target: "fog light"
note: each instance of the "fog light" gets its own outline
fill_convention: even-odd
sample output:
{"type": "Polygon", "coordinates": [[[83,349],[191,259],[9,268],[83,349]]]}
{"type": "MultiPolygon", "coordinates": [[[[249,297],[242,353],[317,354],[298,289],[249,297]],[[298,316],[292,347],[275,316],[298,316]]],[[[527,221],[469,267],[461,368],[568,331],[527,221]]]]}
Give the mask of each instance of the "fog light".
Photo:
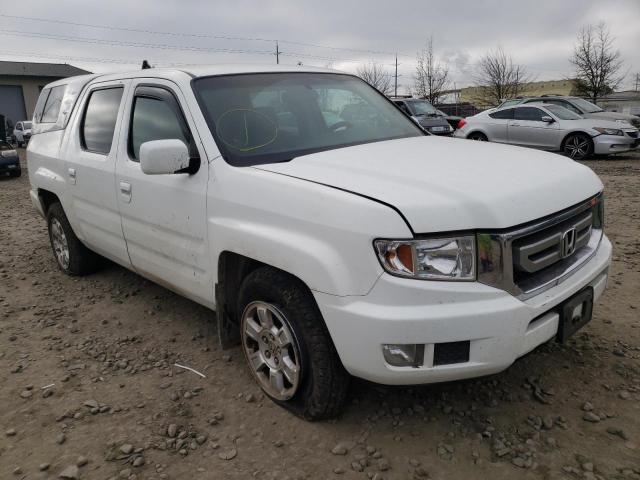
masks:
{"type": "Polygon", "coordinates": [[[398,367],[418,367],[423,364],[424,352],[424,344],[383,344],[382,348],[385,361],[390,365],[398,367]]]}

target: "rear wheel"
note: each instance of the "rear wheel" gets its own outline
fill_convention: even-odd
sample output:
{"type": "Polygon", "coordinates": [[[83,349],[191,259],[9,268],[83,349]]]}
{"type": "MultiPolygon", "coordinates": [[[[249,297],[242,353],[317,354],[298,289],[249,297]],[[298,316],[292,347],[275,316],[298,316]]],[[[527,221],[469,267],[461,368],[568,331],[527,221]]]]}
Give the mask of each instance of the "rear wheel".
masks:
{"type": "Polygon", "coordinates": [[[61,270],[68,275],[85,275],[93,272],[98,268],[100,257],[82,244],[73,231],[64,211],[60,203],[54,203],[49,208],[47,214],[47,219],[50,241],[56,262],[61,270]]]}
{"type": "Polygon", "coordinates": [[[333,417],[339,414],[346,396],[349,380],[349,374],[344,370],[318,308],[308,288],[297,279],[281,271],[263,266],[249,274],[243,282],[240,290],[238,310],[241,314],[240,323],[243,351],[253,377],[265,393],[276,403],[309,421],[333,417]]]}
{"type": "Polygon", "coordinates": [[[563,152],[569,157],[575,160],[581,160],[586,158],[593,153],[593,146],[591,138],[587,135],[582,133],[576,133],[568,136],[565,140],[563,146],[563,152]]]}
{"type": "Polygon", "coordinates": [[[473,133],[469,134],[467,138],[471,140],[478,141],[488,141],[488,139],[486,135],[480,132],[471,132],[473,133]]]}

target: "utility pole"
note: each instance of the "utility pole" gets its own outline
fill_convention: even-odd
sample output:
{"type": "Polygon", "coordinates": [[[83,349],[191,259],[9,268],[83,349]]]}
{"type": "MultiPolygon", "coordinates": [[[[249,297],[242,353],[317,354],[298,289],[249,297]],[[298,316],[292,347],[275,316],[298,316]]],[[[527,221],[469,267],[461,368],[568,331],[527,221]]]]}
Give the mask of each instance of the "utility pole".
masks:
{"type": "Polygon", "coordinates": [[[276,58],[276,64],[279,64],[279,56],[280,52],[279,49],[278,42],[276,39],[276,54],[275,52],[276,58]]]}
{"type": "Polygon", "coordinates": [[[636,73],[635,84],[635,90],[637,93],[640,89],[640,73],[636,73]]]}
{"type": "Polygon", "coordinates": [[[394,96],[397,97],[397,89],[398,67],[398,63],[397,54],[396,52],[395,61],[395,67],[394,86],[394,96]]]}

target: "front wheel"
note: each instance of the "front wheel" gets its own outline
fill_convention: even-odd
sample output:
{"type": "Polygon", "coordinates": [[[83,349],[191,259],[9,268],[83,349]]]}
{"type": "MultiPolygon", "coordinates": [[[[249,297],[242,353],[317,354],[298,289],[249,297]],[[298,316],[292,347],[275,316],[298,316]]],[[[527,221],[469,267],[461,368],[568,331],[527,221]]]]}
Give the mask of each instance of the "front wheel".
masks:
{"type": "Polygon", "coordinates": [[[84,246],[74,233],[72,228],[60,203],[54,203],[49,208],[47,214],[47,219],[50,241],[55,258],[60,269],[65,273],[72,276],[79,275],[85,275],[91,273],[97,269],[99,264],[99,256],[84,246]]]}
{"type": "Polygon", "coordinates": [[[576,134],[572,134],[567,137],[564,143],[563,148],[564,154],[575,160],[582,160],[593,154],[593,145],[591,139],[587,134],[577,133],[576,134]]]}
{"type": "Polygon", "coordinates": [[[346,396],[349,380],[349,376],[342,365],[318,308],[308,288],[293,276],[269,267],[262,267],[249,274],[242,283],[239,295],[238,310],[241,314],[240,323],[243,352],[253,377],[264,392],[276,403],[306,419],[313,420],[335,417],[340,413],[346,396]]]}

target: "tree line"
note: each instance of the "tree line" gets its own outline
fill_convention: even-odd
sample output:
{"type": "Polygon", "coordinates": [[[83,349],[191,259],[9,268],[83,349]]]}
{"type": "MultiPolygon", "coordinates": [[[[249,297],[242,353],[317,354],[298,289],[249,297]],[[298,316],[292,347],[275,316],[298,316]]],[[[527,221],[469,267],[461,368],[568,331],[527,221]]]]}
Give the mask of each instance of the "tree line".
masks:
{"type": "MultiPolygon", "coordinates": [[[[578,34],[570,60],[574,73],[570,80],[574,82],[575,91],[577,95],[586,97],[595,103],[602,96],[612,92],[619,87],[628,72],[623,72],[623,64],[620,52],[615,46],[615,40],[606,24],[602,23],[596,25],[585,25],[578,34]]],[[[472,79],[481,101],[487,104],[496,105],[505,99],[517,97],[525,90],[525,86],[536,79],[525,66],[515,62],[512,56],[500,46],[480,57],[475,65],[472,79]]],[[[413,85],[410,91],[412,95],[429,100],[433,104],[437,104],[451,89],[452,82],[448,64],[440,60],[435,52],[433,37],[429,37],[424,48],[417,53],[415,70],[413,74],[413,85]]],[[[387,96],[393,94],[393,75],[380,64],[373,61],[358,68],[356,74],[387,96]]]]}

